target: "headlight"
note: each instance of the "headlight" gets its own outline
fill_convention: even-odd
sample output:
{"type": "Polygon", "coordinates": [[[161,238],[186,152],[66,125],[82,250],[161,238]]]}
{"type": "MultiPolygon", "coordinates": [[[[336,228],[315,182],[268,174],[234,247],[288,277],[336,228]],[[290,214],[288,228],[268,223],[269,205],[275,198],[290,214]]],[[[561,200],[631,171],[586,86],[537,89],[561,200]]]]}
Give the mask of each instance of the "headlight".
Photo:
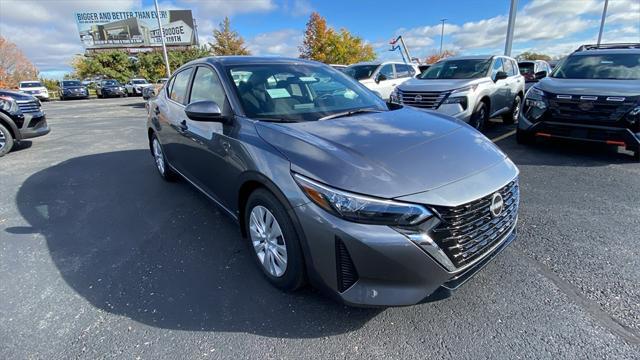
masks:
{"type": "Polygon", "coordinates": [[[392,92],[390,95],[389,101],[392,103],[399,104],[401,104],[400,91],[398,87],[396,87],[392,92]]]}
{"type": "Polygon", "coordinates": [[[354,194],[331,188],[302,176],[298,174],[294,174],[294,178],[300,187],[310,200],[327,211],[346,220],[361,223],[384,225],[414,225],[421,222],[430,217],[432,213],[424,207],[419,205],[398,202],[390,200],[379,199],[361,195],[354,194]]]}
{"type": "Polygon", "coordinates": [[[525,101],[525,106],[538,108],[542,110],[548,108],[545,100],[545,96],[543,91],[533,86],[527,91],[525,101]]]}
{"type": "Polygon", "coordinates": [[[443,104],[458,104],[462,107],[463,111],[467,109],[467,103],[468,105],[467,96],[457,96],[451,95],[445,99],[442,103],[443,104]]]}

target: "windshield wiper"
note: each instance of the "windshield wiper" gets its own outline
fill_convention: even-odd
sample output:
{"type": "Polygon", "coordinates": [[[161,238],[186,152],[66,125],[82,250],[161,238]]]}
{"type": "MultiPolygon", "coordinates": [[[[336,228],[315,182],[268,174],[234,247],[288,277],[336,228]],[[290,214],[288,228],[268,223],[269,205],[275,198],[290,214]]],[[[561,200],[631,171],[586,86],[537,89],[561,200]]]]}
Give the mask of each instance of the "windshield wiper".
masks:
{"type": "Polygon", "coordinates": [[[269,122],[277,122],[288,123],[292,123],[299,122],[296,120],[287,119],[281,118],[268,118],[254,117],[250,117],[250,119],[255,120],[269,122]]]}
{"type": "Polygon", "coordinates": [[[363,109],[359,109],[348,111],[337,113],[323,117],[318,119],[318,121],[333,119],[341,117],[346,117],[361,113],[375,113],[384,112],[381,110],[374,109],[368,108],[361,108],[363,109]]]}

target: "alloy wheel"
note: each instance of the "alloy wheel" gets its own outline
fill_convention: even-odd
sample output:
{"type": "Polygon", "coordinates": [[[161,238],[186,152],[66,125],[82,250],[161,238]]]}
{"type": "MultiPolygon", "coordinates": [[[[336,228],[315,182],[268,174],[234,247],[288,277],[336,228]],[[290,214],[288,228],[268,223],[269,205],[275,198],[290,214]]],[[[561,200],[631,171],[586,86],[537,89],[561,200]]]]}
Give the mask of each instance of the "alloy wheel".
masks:
{"type": "Polygon", "coordinates": [[[152,143],[153,145],[153,153],[156,164],[157,167],[161,175],[165,175],[165,163],[163,154],[161,146],[157,138],[154,138],[152,143]]]}
{"type": "Polygon", "coordinates": [[[275,277],[280,277],[285,273],[287,266],[287,250],[285,240],[280,226],[274,215],[265,206],[257,205],[251,210],[249,224],[250,235],[253,247],[263,268],[271,275],[275,277]]]}
{"type": "Polygon", "coordinates": [[[517,121],[519,115],[521,104],[521,102],[520,97],[516,97],[512,116],[513,116],[514,121],[517,121]]]}
{"type": "Polygon", "coordinates": [[[5,135],[1,130],[0,132],[0,152],[6,145],[7,141],[5,135]]]}

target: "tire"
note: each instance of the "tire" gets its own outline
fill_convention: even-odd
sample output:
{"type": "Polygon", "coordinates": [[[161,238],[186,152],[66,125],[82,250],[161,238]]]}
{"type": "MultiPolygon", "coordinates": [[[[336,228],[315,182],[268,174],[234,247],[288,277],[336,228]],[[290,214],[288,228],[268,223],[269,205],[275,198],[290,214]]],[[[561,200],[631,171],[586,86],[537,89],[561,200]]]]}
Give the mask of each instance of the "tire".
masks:
{"type": "Polygon", "coordinates": [[[526,145],[530,145],[534,143],[534,139],[532,134],[528,132],[521,130],[518,127],[516,130],[516,140],[518,144],[526,145]]]}
{"type": "Polygon", "coordinates": [[[257,265],[271,284],[283,291],[292,292],[302,287],[306,281],[304,260],[299,238],[292,221],[285,208],[272,193],[260,187],[250,195],[244,210],[245,227],[250,252],[257,265]],[[286,253],[281,252],[286,248],[286,253]],[[269,266],[264,264],[274,264],[269,266]]]}
{"type": "Polygon", "coordinates": [[[514,124],[517,120],[521,107],[522,102],[522,98],[520,96],[516,96],[516,97],[509,112],[508,113],[503,115],[502,120],[503,118],[503,123],[509,125],[514,124]]]}
{"type": "Polygon", "coordinates": [[[483,131],[486,124],[489,119],[489,111],[486,104],[483,101],[479,102],[474,111],[469,122],[469,126],[470,125],[479,131],[483,131]]]}
{"type": "Polygon", "coordinates": [[[0,157],[2,157],[8,153],[9,152],[10,152],[13,147],[15,142],[11,133],[3,124],[0,124],[0,157]]]}
{"type": "Polygon", "coordinates": [[[156,164],[156,168],[161,176],[165,181],[172,182],[178,179],[178,174],[174,172],[166,161],[166,157],[163,150],[162,146],[155,134],[153,134],[151,138],[150,145],[152,155],[156,164]]]}
{"type": "Polygon", "coordinates": [[[100,93],[96,93],[97,98],[101,99],[102,98],[102,94],[100,93]]]}

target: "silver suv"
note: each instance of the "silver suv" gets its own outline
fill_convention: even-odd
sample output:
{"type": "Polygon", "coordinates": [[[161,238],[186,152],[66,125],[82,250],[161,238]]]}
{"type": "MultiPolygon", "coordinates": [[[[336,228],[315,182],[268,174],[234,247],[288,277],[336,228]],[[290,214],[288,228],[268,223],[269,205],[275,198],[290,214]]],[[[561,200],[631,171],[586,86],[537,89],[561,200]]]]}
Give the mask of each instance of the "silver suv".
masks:
{"type": "Polygon", "coordinates": [[[502,115],[504,122],[510,124],[517,119],[524,93],[524,78],[519,72],[518,64],[514,59],[504,56],[460,56],[440,60],[419,76],[399,85],[392,94],[390,100],[392,102],[425,109],[431,109],[457,118],[480,130],[483,129],[489,118],[502,115]]]}

